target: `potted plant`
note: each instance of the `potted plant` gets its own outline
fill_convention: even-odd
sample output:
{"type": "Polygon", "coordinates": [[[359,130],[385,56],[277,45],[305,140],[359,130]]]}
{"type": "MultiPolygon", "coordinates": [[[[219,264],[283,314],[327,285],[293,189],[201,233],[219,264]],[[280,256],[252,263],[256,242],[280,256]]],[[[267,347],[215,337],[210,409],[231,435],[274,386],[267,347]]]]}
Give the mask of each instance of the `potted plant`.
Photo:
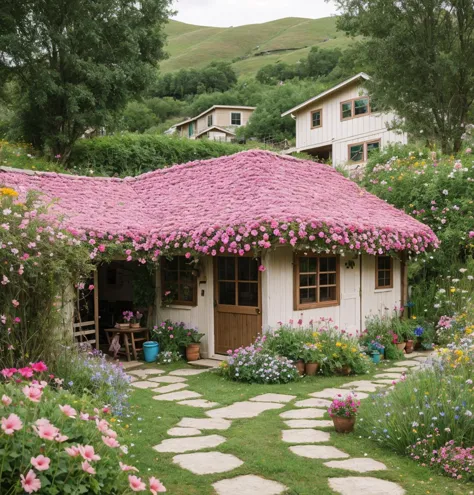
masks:
{"type": "Polygon", "coordinates": [[[143,314],[138,311],[131,317],[130,323],[130,327],[133,328],[140,328],[140,322],[143,316],[143,314]]]}
{"type": "Polygon", "coordinates": [[[356,416],[360,405],[360,401],[356,399],[356,395],[350,393],[344,397],[340,394],[334,398],[328,409],[328,415],[332,418],[336,432],[341,433],[349,433],[353,431],[356,420],[356,416]]]}
{"type": "Polygon", "coordinates": [[[200,342],[205,334],[197,332],[197,329],[193,329],[188,332],[187,337],[186,353],[186,357],[187,361],[197,361],[200,357],[200,342]]]}
{"type": "Polygon", "coordinates": [[[403,339],[399,334],[399,333],[393,330],[392,331],[392,342],[399,350],[404,351],[406,344],[403,340],[403,339]]]}
{"type": "Polygon", "coordinates": [[[318,344],[307,343],[303,345],[303,349],[302,356],[305,363],[305,371],[306,375],[311,376],[315,376],[319,368],[319,364],[321,359],[321,354],[318,344]]]}
{"type": "Polygon", "coordinates": [[[369,350],[369,354],[371,355],[372,361],[376,364],[380,363],[381,356],[384,352],[385,348],[386,347],[377,340],[372,340],[369,344],[368,346],[369,350]]]}
{"type": "Polygon", "coordinates": [[[119,328],[124,329],[130,328],[130,324],[131,320],[134,316],[134,313],[131,311],[126,310],[128,311],[123,311],[122,315],[123,321],[124,322],[120,323],[117,324],[119,328]]]}

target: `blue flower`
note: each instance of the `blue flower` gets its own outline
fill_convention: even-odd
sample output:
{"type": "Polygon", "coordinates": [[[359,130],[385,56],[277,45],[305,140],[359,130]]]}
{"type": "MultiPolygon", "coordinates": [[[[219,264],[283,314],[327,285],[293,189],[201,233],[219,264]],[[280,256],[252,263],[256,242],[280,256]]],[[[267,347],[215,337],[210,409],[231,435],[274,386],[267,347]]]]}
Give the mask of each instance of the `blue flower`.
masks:
{"type": "Polygon", "coordinates": [[[424,328],[420,326],[417,326],[414,331],[415,335],[418,337],[420,337],[424,332],[424,328]]]}

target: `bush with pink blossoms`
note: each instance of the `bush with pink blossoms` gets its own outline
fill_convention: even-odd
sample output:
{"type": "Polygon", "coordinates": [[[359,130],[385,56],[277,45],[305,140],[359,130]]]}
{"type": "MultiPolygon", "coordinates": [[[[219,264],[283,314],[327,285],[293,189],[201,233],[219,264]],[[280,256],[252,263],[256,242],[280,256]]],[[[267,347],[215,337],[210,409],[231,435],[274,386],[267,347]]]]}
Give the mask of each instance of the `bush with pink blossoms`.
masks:
{"type": "Polygon", "coordinates": [[[63,390],[57,390],[57,383],[51,378],[44,363],[34,363],[21,369],[9,368],[1,371],[0,394],[0,493],[10,495],[36,493],[49,495],[68,494],[98,494],[102,495],[129,494],[139,491],[155,494],[166,491],[161,482],[155,477],[141,477],[137,468],[128,464],[126,457],[127,447],[123,442],[120,431],[116,431],[114,418],[108,417],[107,408],[100,410],[90,405],[90,398],[75,396],[63,390]]]}
{"type": "Polygon", "coordinates": [[[338,394],[333,400],[331,404],[328,409],[328,413],[331,418],[336,417],[343,417],[347,418],[354,417],[357,415],[360,404],[360,400],[357,399],[356,394],[349,393],[345,396],[338,394]]]}

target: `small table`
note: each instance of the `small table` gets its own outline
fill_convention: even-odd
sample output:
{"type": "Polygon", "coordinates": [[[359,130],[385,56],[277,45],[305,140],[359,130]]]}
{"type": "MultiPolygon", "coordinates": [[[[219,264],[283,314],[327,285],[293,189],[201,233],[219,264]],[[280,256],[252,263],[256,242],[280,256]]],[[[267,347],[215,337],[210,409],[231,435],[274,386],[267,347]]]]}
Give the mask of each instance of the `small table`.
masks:
{"type": "Polygon", "coordinates": [[[137,347],[135,343],[144,342],[149,340],[149,330],[146,328],[139,327],[141,328],[128,328],[124,329],[116,328],[105,329],[105,330],[109,346],[115,334],[119,336],[119,344],[121,340],[126,353],[119,351],[114,354],[114,358],[117,358],[118,354],[126,355],[128,361],[130,361],[130,343],[132,348],[132,352],[134,360],[137,360],[137,351],[142,351],[143,347],[137,347]]]}

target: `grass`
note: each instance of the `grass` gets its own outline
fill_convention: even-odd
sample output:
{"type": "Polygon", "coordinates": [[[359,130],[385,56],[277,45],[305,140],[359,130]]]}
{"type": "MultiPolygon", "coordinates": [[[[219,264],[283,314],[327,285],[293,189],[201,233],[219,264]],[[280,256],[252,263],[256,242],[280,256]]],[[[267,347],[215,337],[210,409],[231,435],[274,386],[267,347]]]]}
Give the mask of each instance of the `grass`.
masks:
{"type": "Polygon", "coordinates": [[[38,171],[50,171],[55,172],[68,173],[66,169],[57,161],[49,161],[42,157],[37,156],[31,145],[22,143],[10,143],[0,139],[0,166],[1,166],[38,171]]]}
{"type": "Polygon", "coordinates": [[[306,56],[311,46],[319,46],[323,48],[344,48],[350,45],[351,39],[343,33],[336,30],[336,17],[329,17],[320,19],[286,18],[260,24],[255,24],[236,27],[222,28],[195,26],[171,20],[165,29],[168,35],[168,51],[170,58],[159,64],[163,73],[191,67],[198,68],[203,67],[216,60],[222,60],[231,62],[239,75],[253,76],[262,66],[279,61],[294,63],[306,56]],[[282,49],[291,51],[261,56],[256,56],[257,53],[282,49]]]}
{"type": "MultiPolygon", "coordinates": [[[[281,430],[286,427],[279,414],[294,407],[290,404],[279,410],[266,411],[256,418],[233,420],[231,428],[224,431],[205,430],[202,434],[220,434],[228,440],[215,449],[207,449],[235,455],[245,462],[242,466],[230,472],[212,475],[198,476],[173,464],[172,459],[175,454],[157,453],[151,448],[167,437],[166,431],[177,424],[182,417],[206,417],[203,410],[170,402],[157,402],[152,399],[153,393],[149,390],[135,390],[132,397],[133,413],[128,421],[133,447],[130,452],[135,456],[134,462],[145,477],[147,473],[158,473],[170,493],[177,495],[191,494],[210,495],[214,493],[211,484],[219,480],[245,474],[254,474],[278,481],[289,487],[288,495],[328,495],[333,493],[328,486],[327,477],[358,476],[352,472],[327,468],[322,461],[302,458],[294,455],[280,438],[281,430]]],[[[459,495],[467,493],[466,486],[422,468],[409,459],[382,448],[370,440],[357,436],[357,430],[354,434],[344,435],[331,434],[331,444],[344,450],[352,456],[361,457],[367,456],[385,463],[389,470],[379,473],[366,474],[399,483],[409,495],[459,495]]],[[[343,377],[306,377],[297,383],[285,385],[249,385],[228,381],[212,372],[188,378],[189,389],[201,393],[205,399],[218,402],[224,406],[264,393],[282,393],[295,395],[300,399],[308,398],[307,394],[329,387],[338,387],[349,380],[343,377]]],[[[166,371],[184,366],[176,364],[169,366],[159,366],[166,371]]]]}

